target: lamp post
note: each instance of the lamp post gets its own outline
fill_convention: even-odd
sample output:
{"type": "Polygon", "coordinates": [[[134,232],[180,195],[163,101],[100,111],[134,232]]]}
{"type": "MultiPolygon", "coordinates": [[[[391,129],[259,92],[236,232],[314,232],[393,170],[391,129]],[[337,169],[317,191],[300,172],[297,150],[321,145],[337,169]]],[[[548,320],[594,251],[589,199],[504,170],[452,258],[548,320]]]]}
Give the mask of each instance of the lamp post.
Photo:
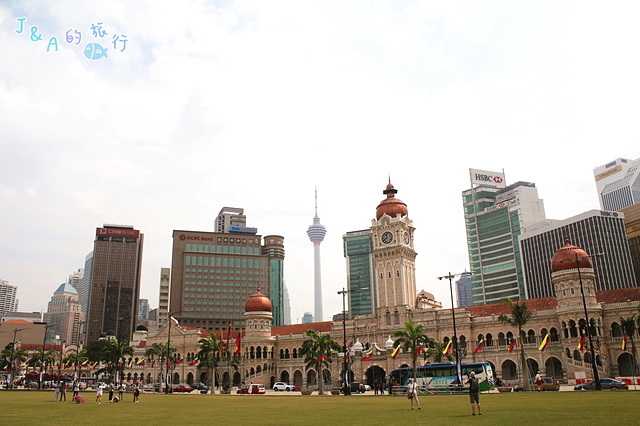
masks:
{"type": "Polygon", "coordinates": [[[349,381],[348,382],[349,370],[347,352],[346,329],[346,306],[345,301],[348,290],[344,289],[337,292],[337,293],[342,295],[343,301],[343,363],[344,385],[344,396],[351,395],[349,381]]]}
{"type": "Polygon", "coordinates": [[[74,365],[74,379],[78,381],[78,374],[77,370],[79,361],[79,352],[80,338],[80,334],[81,326],[86,322],[84,321],[80,321],[78,325],[77,337],[76,342],[76,357],[74,365]]]}
{"type": "Polygon", "coordinates": [[[169,389],[170,385],[170,372],[169,368],[170,362],[171,348],[170,350],[171,338],[170,340],[172,325],[172,314],[180,314],[183,312],[168,312],[168,330],[167,347],[166,366],[165,393],[168,394],[170,393],[169,389]]]}
{"type": "Polygon", "coordinates": [[[12,344],[11,361],[10,370],[12,375],[10,383],[10,388],[13,389],[13,383],[15,379],[15,376],[17,376],[16,371],[15,365],[16,341],[16,336],[18,332],[26,330],[27,329],[14,329],[13,332],[14,332],[12,344]]]}
{"type": "Polygon", "coordinates": [[[588,256],[581,258],[576,254],[575,260],[571,260],[576,262],[578,273],[581,293],[585,318],[586,323],[587,335],[589,342],[592,361],[592,366],[595,385],[595,390],[601,390],[601,384],[597,367],[597,361],[595,356],[595,352],[590,328],[590,324],[584,291],[580,268],[580,261],[590,258],[588,256]]]}
{"type": "Polygon", "coordinates": [[[454,332],[453,340],[453,344],[455,353],[456,361],[456,372],[459,386],[462,384],[461,370],[460,359],[460,355],[458,347],[458,342],[456,326],[455,312],[455,308],[452,287],[452,279],[457,276],[461,276],[461,273],[455,274],[451,274],[449,271],[449,274],[444,276],[436,277],[440,280],[445,279],[449,279],[450,288],[450,292],[452,308],[451,308],[453,323],[453,334],[454,332]]]}
{"type": "Polygon", "coordinates": [[[45,325],[43,340],[42,353],[41,365],[40,374],[39,378],[38,389],[41,389],[42,385],[43,372],[44,368],[45,361],[46,345],[47,330],[50,328],[54,328],[57,326],[53,325],[45,325]]]}

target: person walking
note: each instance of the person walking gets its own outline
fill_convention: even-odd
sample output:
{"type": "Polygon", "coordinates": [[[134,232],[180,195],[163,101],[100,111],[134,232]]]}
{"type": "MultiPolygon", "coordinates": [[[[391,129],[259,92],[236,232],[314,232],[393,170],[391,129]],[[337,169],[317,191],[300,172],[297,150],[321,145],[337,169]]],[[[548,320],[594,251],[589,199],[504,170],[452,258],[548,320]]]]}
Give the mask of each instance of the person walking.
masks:
{"type": "Polygon", "coordinates": [[[136,384],[134,389],[133,396],[133,401],[134,403],[139,402],[139,397],[140,391],[139,386],[140,385],[136,384]]]}
{"type": "Polygon", "coordinates": [[[80,388],[79,385],[79,383],[76,379],[73,384],[73,397],[76,398],[74,397],[78,396],[80,388]]]}
{"type": "Polygon", "coordinates": [[[101,384],[98,384],[98,385],[96,389],[96,404],[101,404],[101,399],[103,392],[103,388],[101,384]]]}
{"type": "Polygon", "coordinates": [[[472,415],[475,416],[476,412],[475,410],[477,405],[478,415],[482,415],[481,410],[479,396],[479,384],[474,371],[471,371],[465,380],[465,384],[469,383],[469,393],[472,412],[472,415]]]}
{"type": "Polygon", "coordinates": [[[410,399],[411,403],[411,408],[413,411],[414,407],[414,400],[418,410],[422,410],[421,409],[418,397],[418,387],[416,382],[411,378],[410,377],[409,382],[407,389],[407,397],[410,399]]]}
{"type": "Polygon", "coordinates": [[[537,390],[538,392],[542,391],[542,385],[543,383],[542,378],[539,371],[538,371],[535,377],[535,381],[537,386],[537,390]]]}
{"type": "Polygon", "coordinates": [[[124,393],[126,389],[126,385],[123,381],[118,388],[119,393],[119,397],[120,401],[124,401],[123,400],[124,393]]]}
{"type": "Polygon", "coordinates": [[[114,389],[113,381],[112,380],[109,384],[108,390],[109,392],[109,401],[111,401],[113,399],[114,389]]]}

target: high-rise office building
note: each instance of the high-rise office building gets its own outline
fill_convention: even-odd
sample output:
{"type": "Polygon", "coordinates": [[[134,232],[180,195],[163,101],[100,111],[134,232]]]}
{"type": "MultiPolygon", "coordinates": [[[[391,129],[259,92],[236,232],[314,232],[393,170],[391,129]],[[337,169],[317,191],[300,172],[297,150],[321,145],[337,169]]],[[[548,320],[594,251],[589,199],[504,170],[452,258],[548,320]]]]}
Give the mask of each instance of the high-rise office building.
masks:
{"type": "Polygon", "coordinates": [[[571,244],[578,246],[590,253],[596,278],[595,283],[596,291],[611,290],[637,286],[622,213],[596,210],[592,210],[564,220],[546,220],[526,228],[519,238],[528,299],[533,299],[556,296],[555,289],[551,281],[551,264],[549,260],[558,249],[562,248],[567,237],[571,244]]]}
{"type": "Polygon", "coordinates": [[[283,325],[283,279],[284,237],[275,235],[260,236],[255,234],[256,228],[246,232],[222,233],[174,230],[169,307],[172,316],[179,320],[181,325],[193,327],[200,327],[210,331],[226,331],[230,325],[235,330],[244,328],[244,306],[247,298],[259,289],[264,294],[269,296],[273,306],[273,326],[283,325]]]}
{"type": "Polygon", "coordinates": [[[119,340],[130,340],[136,327],[141,275],[141,266],[144,234],[130,226],[104,224],[104,228],[97,228],[94,245],[87,318],[86,322],[87,338],[87,344],[96,341],[102,334],[115,336],[119,340]]]}
{"type": "Polygon", "coordinates": [[[461,275],[459,279],[455,281],[455,285],[457,298],[457,307],[465,307],[473,305],[472,280],[470,273],[465,271],[461,275]]]}
{"type": "Polygon", "coordinates": [[[376,304],[377,296],[375,291],[374,280],[373,245],[371,228],[366,230],[347,232],[343,237],[343,245],[347,266],[348,313],[354,318],[361,315],[370,315],[376,312],[377,305],[376,304]]]}
{"type": "Polygon", "coordinates": [[[148,316],[150,308],[149,302],[148,299],[139,299],[138,306],[138,318],[145,320],[148,320],[148,316]]]}
{"type": "Polygon", "coordinates": [[[93,262],[93,250],[85,258],[84,275],[83,273],[82,283],[77,288],[79,300],[84,317],[87,318],[89,297],[89,294],[91,286],[92,264],[93,262]]]}
{"type": "Polygon", "coordinates": [[[635,272],[636,282],[640,286],[640,203],[637,203],[632,206],[620,210],[624,215],[625,225],[633,267],[635,272]]]}
{"type": "Polygon", "coordinates": [[[291,306],[289,294],[286,284],[283,284],[283,325],[288,325],[292,324],[291,315],[291,306]]]}
{"type": "Polygon", "coordinates": [[[6,312],[13,312],[18,310],[17,287],[10,285],[8,281],[0,280],[0,319],[4,316],[6,312]]]}
{"type": "Polygon", "coordinates": [[[312,313],[310,312],[305,312],[302,317],[301,322],[303,324],[309,324],[314,322],[314,318],[312,313]]]}
{"type": "Polygon", "coordinates": [[[242,228],[246,227],[246,217],[244,214],[244,208],[224,207],[220,211],[216,219],[216,232],[221,233],[227,233],[232,232],[238,228],[242,228]]]}
{"type": "Polygon", "coordinates": [[[501,298],[509,298],[513,300],[521,300],[526,297],[526,293],[518,243],[518,237],[524,228],[545,219],[543,202],[539,197],[534,183],[520,182],[507,186],[503,173],[470,169],[471,189],[462,192],[472,282],[473,304],[477,305],[500,302],[501,298]]]}
{"type": "Polygon", "coordinates": [[[80,267],[77,271],[72,274],[70,274],[67,283],[71,285],[77,291],[82,286],[84,274],[84,269],[80,267]]]}
{"type": "Polygon", "coordinates": [[[317,189],[315,192],[315,215],[313,219],[313,224],[308,228],[307,233],[309,238],[314,246],[314,321],[319,322],[323,321],[322,285],[321,278],[320,244],[321,244],[327,232],[325,227],[320,224],[320,219],[317,212],[317,189]]]}
{"type": "Polygon", "coordinates": [[[632,160],[619,158],[613,161],[594,169],[594,173],[601,209],[609,211],[616,211],[640,202],[640,159],[632,160]]]}
{"type": "Polygon", "coordinates": [[[163,328],[167,321],[169,310],[170,282],[171,276],[170,277],[171,269],[169,268],[161,268],[160,282],[159,289],[159,306],[157,312],[157,319],[158,328],[163,328]]]}
{"type": "Polygon", "coordinates": [[[78,298],[78,291],[70,284],[66,283],[60,285],[55,291],[48,305],[47,311],[44,315],[44,322],[53,327],[47,329],[47,335],[45,339],[52,344],[55,335],[59,336],[61,340],[65,341],[67,345],[77,345],[84,339],[81,328],[84,318],[78,298]]]}

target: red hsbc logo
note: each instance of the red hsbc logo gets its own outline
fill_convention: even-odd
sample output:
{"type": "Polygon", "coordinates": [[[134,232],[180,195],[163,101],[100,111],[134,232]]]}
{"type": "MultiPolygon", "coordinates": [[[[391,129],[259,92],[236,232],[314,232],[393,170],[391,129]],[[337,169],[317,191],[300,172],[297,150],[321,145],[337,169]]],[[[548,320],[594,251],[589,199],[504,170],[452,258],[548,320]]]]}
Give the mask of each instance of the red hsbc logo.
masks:
{"type": "Polygon", "coordinates": [[[495,176],[493,179],[494,182],[498,183],[502,183],[503,181],[502,177],[498,176],[495,176]]]}

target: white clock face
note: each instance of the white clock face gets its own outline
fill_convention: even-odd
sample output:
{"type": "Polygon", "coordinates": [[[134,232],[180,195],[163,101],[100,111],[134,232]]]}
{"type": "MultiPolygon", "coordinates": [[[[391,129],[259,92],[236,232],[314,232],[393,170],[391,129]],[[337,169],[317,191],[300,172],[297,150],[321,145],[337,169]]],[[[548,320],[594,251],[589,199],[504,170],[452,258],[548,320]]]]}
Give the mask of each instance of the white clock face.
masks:
{"type": "Polygon", "coordinates": [[[410,243],[410,237],[408,233],[406,231],[404,234],[404,240],[407,245],[410,243]]]}
{"type": "Polygon", "coordinates": [[[381,241],[385,244],[390,244],[393,240],[393,234],[390,232],[384,232],[381,238],[381,241]]]}

